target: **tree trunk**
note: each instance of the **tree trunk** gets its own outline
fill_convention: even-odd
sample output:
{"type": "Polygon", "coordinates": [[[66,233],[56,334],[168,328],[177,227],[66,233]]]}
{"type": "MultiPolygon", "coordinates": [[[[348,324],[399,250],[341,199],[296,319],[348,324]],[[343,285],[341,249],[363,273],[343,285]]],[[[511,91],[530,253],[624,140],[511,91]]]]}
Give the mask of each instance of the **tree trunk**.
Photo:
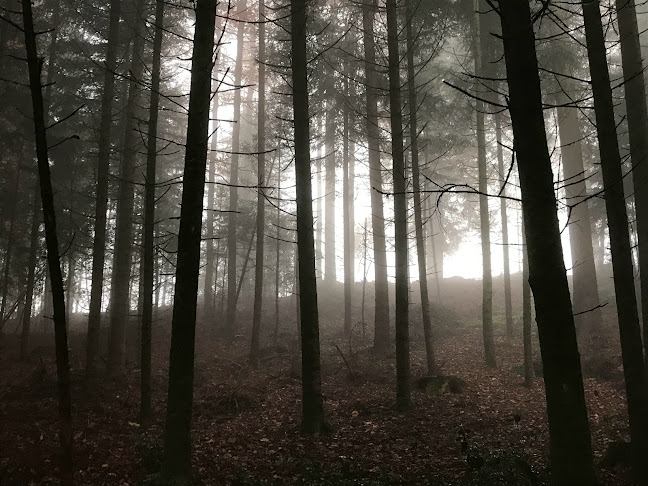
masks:
{"type": "Polygon", "coordinates": [[[108,202],[108,182],[110,166],[112,124],[113,124],[113,107],[115,87],[115,75],[117,64],[117,50],[119,42],[119,24],[121,12],[121,0],[111,0],[107,47],[104,68],[103,91],[101,101],[101,116],[99,134],[98,161],[95,201],[95,209],[91,288],[88,325],[86,365],[86,378],[88,383],[93,383],[97,373],[97,364],[100,341],[100,328],[103,288],[105,258],[107,210],[108,202]]]}
{"type": "MultiPolygon", "coordinates": [[[[349,150],[349,107],[345,105],[343,116],[343,229],[344,242],[343,246],[344,258],[344,330],[345,336],[350,336],[352,328],[352,298],[354,255],[352,240],[353,233],[352,194],[352,187],[353,181],[350,177],[350,164],[354,163],[350,160],[351,156],[349,150]]],[[[348,79],[345,79],[345,96],[349,100],[349,84],[348,79]]]]}
{"type": "Polygon", "coordinates": [[[415,76],[414,53],[415,49],[413,28],[412,24],[414,20],[414,9],[411,0],[406,0],[406,25],[407,47],[407,76],[409,97],[408,102],[410,111],[409,118],[411,144],[410,148],[412,168],[416,245],[418,262],[419,284],[427,365],[427,374],[436,375],[435,357],[432,332],[427,274],[427,269],[423,231],[421,192],[419,161],[417,108],[418,106],[416,81],[415,76]]]}
{"type": "Polygon", "coordinates": [[[180,225],[179,231],[174,304],[173,309],[166,425],[164,439],[164,451],[163,474],[168,483],[176,485],[190,485],[192,481],[191,472],[191,422],[192,414],[196,312],[199,277],[202,215],[209,132],[209,119],[215,24],[217,0],[197,0],[195,10],[196,18],[191,73],[191,85],[189,105],[180,225]]]}
{"type": "Polygon", "coordinates": [[[146,174],[145,181],[143,240],[142,290],[143,296],[142,316],[141,349],[140,361],[141,365],[140,394],[140,420],[146,424],[152,416],[151,395],[151,358],[154,284],[155,208],[158,117],[159,103],[159,92],[161,73],[161,54],[162,46],[165,2],[161,0],[156,0],[155,17],[155,30],[153,42],[153,55],[151,71],[151,87],[148,128],[146,174]]]}
{"type": "Polygon", "coordinates": [[[495,120],[497,149],[498,171],[503,182],[500,194],[500,210],[502,230],[503,259],[504,269],[504,285],[506,334],[509,338],[513,336],[513,323],[512,306],[509,245],[507,202],[505,198],[507,193],[506,186],[506,174],[504,170],[504,162],[502,142],[501,113],[495,113],[495,120]]]}
{"type": "Polygon", "coordinates": [[[644,350],[648,358],[648,164],[645,160],[648,156],[648,112],[646,104],[646,93],[644,81],[644,71],[635,4],[635,0],[616,0],[619,32],[620,36],[626,106],[632,162],[633,166],[632,170],[637,229],[640,281],[640,297],[642,312],[644,343],[644,350]]]}
{"type": "Polygon", "coordinates": [[[395,314],[397,391],[396,402],[398,410],[405,410],[411,407],[410,372],[409,339],[409,295],[407,217],[406,185],[404,161],[401,96],[400,89],[401,85],[400,74],[397,5],[396,0],[387,0],[386,4],[387,20],[390,111],[394,188],[395,250],[396,270],[396,310],[395,314]]]}
{"type": "Polygon", "coordinates": [[[325,247],[324,278],[331,282],[336,282],[336,242],[335,219],[335,205],[336,193],[335,189],[336,177],[336,151],[335,147],[336,131],[336,103],[330,100],[327,105],[325,128],[326,153],[325,162],[325,186],[324,207],[325,211],[324,216],[325,222],[324,241],[325,247]]]}
{"type": "MultiPolygon", "coordinates": [[[[482,268],[483,272],[482,285],[482,314],[485,360],[488,367],[496,367],[495,347],[493,329],[492,304],[492,282],[490,228],[488,201],[488,178],[484,115],[485,107],[481,99],[475,101],[476,108],[477,140],[478,164],[480,229],[482,256],[482,268]]],[[[480,14],[480,0],[475,0],[475,29],[474,54],[475,76],[479,77],[483,75],[482,64],[482,46],[480,14]]],[[[479,79],[474,86],[479,86],[479,79]]],[[[481,96],[478,91],[477,96],[481,96]]]]}
{"type": "MultiPolygon", "coordinates": [[[[648,463],[645,459],[648,454],[648,390],[646,386],[643,352],[635,289],[629,230],[625,202],[621,161],[618,144],[611,86],[607,63],[605,42],[599,6],[599,1],[583,1],[583,14],[594,101],[602,173],[603,177],[615,290],[628,409],[633,456],[633,471],[636,479],[644,484],[648,481],[648,463]]],[[[638,79],[643,84],[640,71],[638,79]]]]}
{"type": "Polygon", "coordinates": [[[117,202],[115,243],[110,303],[110,334],[108,360],[108,373],[112,376],[123,374],[125,366],[125,331],[130,319],[130,292],[132,248],[132,224],[134,205],[134,188],[135,168],[140,136],[137,132],[137,124],[140,118],[141,82],[143,77],[144,33],[145,22],[144,17],[145,0],[135,0],[135,15],[133,28],[134,38],[129,75],[129,85],[124,138],[124,151],[121,163],[119,187],[119,194],[117,202]]]}
{"type": "Polygon", "coordinates": [[[525,386],[529,388],[532,386],[534,377],[532,338],[531,294],[531,290],[529,282],[529,269],[528,254],[526,244],[526,238],[524,228],[522,228],[523,247],[522,274],[522,308],[523,345],[524,365],[524,374],[525,386]]]}
{"type": "Polygon", "coordinates": [[[39,229],[42,218],[42,215],[39,210],[40,194],[39,195],[40,188],[37,178],[34,185],[32,217],[30,233],[30,243],[28,261],[28,272],[25,302],[22,319],[22,326],[20,351],[21,359],[25,360],[28,354],[31,325],[31,320],[36,269],[38,264],[38,260],[37,256],[39,244],[39,229]]]}
{"type": "Polygon", "coordinates": [[[307,74],[308,61],[306,47],[306,18],[307,0],[291,0],[292,73],[296,185],[297,218],[299,301],[301,320],[302,376],[303,401],[302,406],[302,430],[307,433],[319,433],[328,430],[328,425],[325,421],[321,388],[319,326],[313,226],[310,155],[309,106],[307,74]]]}
{"type": "Polygon", "coordinates": [[[275,321],[273,342],[276,346],[277,342],[280,317],[279,313],[280,307],[279,303],[280,287],[280,257],[281,243],[280,236],[281,214],[281,163],[279,160],[277,175],[276,221],[276,230],[275,265],[275,321]]]}
{"type": "Polygon", "coordinates": [[[266,101],[265,65],[266,59],[266,47],[265,0],[259,0],[259,31],[258,74],[259,78],[258,123],[258,142],[257,147],[258,167],[257,171],[258,179],[256,232],[257,238],[255,264],[255,278],[252,334],[250,356],[250,362],[254,367],[258,366],[258,361],[263,295],[264,260],[265,216],[265,191],[263,187],[266,183],[265,168],[265,151],[266,137],[265,133],[266,101]]]}
{"type": "MultiPolygon", "coordinates": [[[[245,22],[241,20],[237,24],[237,50],[234,74],[234,98],[233,117],[234,123],[232,131],[232,152],[231,161],[229,197],[228,249],[227,305],[225,327],[225,335],[232,338],[236,329],[237,250],[238,198],[239,168],[240,135],[241,129],[241,89],[243,62],[244,32],[245,22]]],[[[237,0],[237,12],[239,16],[243,13],[246,7],[246,0],[237,0]]]]}
{"type": "Polygon", "coordinates": [[[55,335],[55,342],[60,425],[59,438],[62,451],[61,464],[61,485],[71,486],[73,481],[71,401],[70,376],[63,278],[61,271],[53,195],[48,154],[44,106],[41,81],[41,65],[37,51],[36,34],[33,22],[32,6],[30,0],[22,0],[22,4],[25,40],[29,73],[30,88],[33,107],[33,115],[41,196],[45,226],[45,234],[48,265],[51,277],[54,308],[53,316],[55,335]]]}
{"type": "Polygon", "coordinates": [[[368,144],[371,192],[372,234],[374,254],[375,288],[375,324],[374,351],[380,355],[386,353],[390,345],[389,326],[389,292],[388,288],[385,229],[382,194],[382,178],[380,156],[380,135],[378,117],[378,93],[375,85],[377,81],[374,30],[374,18],[377,7],[376,0],[362,3],[364,47],[364,64],[366,88],[366,125],[368,144]]]}
{"type": "Polygon", "coordinates": [[[596,484],[590,434],[572,309],[561,244],[550,158],[546,140],[539,75],[529,3],[516,0],[499,0],[509,92],[509,102],[516,148],[524,213],[524,227],[526,235],[529,264],[529,282],[533,292],[543,365],[550,438],[550,455],[552,482],[555,486],[577,484],[584,486],[596,484]]]}
{"type": "Polygon", "coordinates": [[[9,275],[14,242],[14,228],[16,220],[16,214],[18,203],[18,199],[20,180],[22,170],[19,165],[16,169],[16,176],[13,184],[14,190],[12,197],[12,201],[10,215],[10,219],[7,237],[7,243],[4,261],[4,266],[2,280],[2,296],[0,306],[0,333],[9,316],[5,316],[7,299],[9,287],[9,275]]]}

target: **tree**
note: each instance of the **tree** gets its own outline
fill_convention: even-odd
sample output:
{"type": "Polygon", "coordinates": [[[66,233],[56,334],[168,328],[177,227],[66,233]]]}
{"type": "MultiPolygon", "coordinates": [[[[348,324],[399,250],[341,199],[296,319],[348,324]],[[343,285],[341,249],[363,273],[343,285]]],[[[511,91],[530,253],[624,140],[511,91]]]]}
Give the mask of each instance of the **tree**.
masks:
{"type": "Polygon", "coordinates": [[[258,178],[256,236],[257,234],[255,274],[253,320],[252,339],[250,355],[250,362],[255,366],[257,365],[259,346],[262,305],[263,301],[264,248],[265,226],[265,194],[264,190],[265,180],[265,146],[266,88],[265,78],[266,60],[266,40],[265,9],[264,0],[259,0],[259,48],[258,59],[259,93],[258,116],[258,138],[257,149],[258,165],[257,174],[258,178]]]}
{"type": "Polygon", "coordinates": [[[324,244],[325,248],[324,257],[324,277],[327,281],[336,282],[336,254],[335,205],[336,193],[335,189],[336,181],[336,151],[335,147],[336,133],[336,119],[337,103],[332,101],[333,97],[329,95],[325,118],[325,180],[324,203],[324,244]]]}
{"type": "Polygon", "coordinates": [[[607,63],[604,33],[598,1],[582,1],[586,42],[594,101],[596,123],[605,195],[605,203],[608,223],[614,282],[628,410],[632,448],[633,470],[637,481],[648,481],[648,464],[645,460],[648,450],[648,389],[646,383],[641,335],[635,290],[629,230],[626,210],[621,161],[618,143],[611,84],[607,63]]]}
{"type": "Polygon", "coordinates": [[[195,27],[191,74],[191,80],[182,197],[174,303],[173,308],[166,424],[164,438],[163,480],[170,485],[188,485],[192,483],[191,472],[191,420],[192,415],[196,313],[199,273],[203,202],[209,133],[209,116],[216,12],[217,0],[197,0],[195,10],[195,27]]]}
{"type": "Polygon", "coordinates": [[[406,0],[406,26],[407,48],[407,82],[409,111],[410,146],[412,170],[415,225],[416,244],[418,263],[419,281],[422,315],[428,374],[432,375],[436,374],[436,368],[432,334],[427,275],[427,269],[423,228],[421,193],[418,145],[417,92],[415,73],[414,53],[415,49],[414,40],[413,25],[415,10],[412,4],[412,0],[406,0]]]}
{"type": "Polygon", "coordinates": [[[384,354],[389,347],[389,291],[388,287],[384,216],[382,194],[382,178],[380,156],[380,135],[378,117],[378,88],[375,84],[377,79],[374,31],[374,18],[377,7],[376,0],[362,3],[364,54],[364,65],[366,89],[365,99],[366,119],[366,127],[368,144],[371,190],[372,234],[374,254],[375,294],[374,304],[375,312],[375,325],[374,350],[379,354],[384,354]]]}
{"type": "Polygon", "coordinates": [[[98,162],[96,180],[94,236],[92,254],[92,267],[91,292],[88,325],[86,364],[86,378],[90,384],[97,374],[97,363],[100,339],[100,325],[103,290],[106,238],[106,217],[108,198],[108,182],[110,166],[111,140],[113,117],[113,101],[115,93],[115,75],[117,63],[117,46],[119,42],[119,24],[121,13],[121,0],[111,0],[110,5],[109,24],[104,66],[103,90],[101,98],[101,115],[99,133],[98,162]]]}
{"type": "Polygon", "coordinates": [[[397,8],[396,0],[386,0],[387,14],[388,54],[389,75],[390,115],[391,129],[394,189],[395,247],[396,267],[396,308],[395,317],[396,339],[397,405],[401,411],[411,407],[410,372],[409,339],[409,291],[406,184],[404,160],[400,73],[397,8]]]}
{"type": "Polygon", "coordinates": [[[53,192],[51,180],[45,119],[45,113],[41,81],[41,62],[38,56],[36,33],[33,20],[31,0],[22,0],[23,24],[29,74],[29,82],[32,101],[38,172],[45,227],[45,235],[48,266],[50,273],[54,310],[53,316],[55,337],[58,397],[59,405],[58,410],[60,422],[59,439],[62,449],[61,472],[61,485],[72,486],[73,482],[71,396],[67,330],[63,276],[61,270],[53,192]]]}
{"type": "Polygon", "coordinates": [[[298,278],[302,359],[302,430],[307,433],[320,433],[329,430],[324,416],[323,403],[321,389],[319,328],[315,263],[310,156],[309,103],[307,74],[308,64],[306,45],[307,27],[307,0],[291,0],[291,39],[295,161],[297,221],[298,278]]]}
{"type": "Polygon", "coordinates": [[[499,0],[498,7],[501,18],[509,96],[509,108],[512,120],[521,189],[529,267],[529,282],[533,292],[543,366],[550,437],[550,456],[552,485],[578,484],[583,486],[596,484],[591,446],[591,442],[574,321],[562,251],[550,159],[546,139],[534,35],[529,2],[516,0],[499,0]]]}

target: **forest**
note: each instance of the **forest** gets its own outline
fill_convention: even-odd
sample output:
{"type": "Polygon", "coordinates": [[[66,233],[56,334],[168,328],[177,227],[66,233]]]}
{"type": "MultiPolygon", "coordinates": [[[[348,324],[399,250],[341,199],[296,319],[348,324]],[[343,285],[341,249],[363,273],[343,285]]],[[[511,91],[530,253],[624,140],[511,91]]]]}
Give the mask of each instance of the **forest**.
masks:
{"type": "Polygon", "coordinates": [[[83,0],[0,0],[0,339],[0,485],[180,486],[219,485],[648,486],[648,101],[643,57],[648,54],[648,4],[631,0],[83,0]]]}

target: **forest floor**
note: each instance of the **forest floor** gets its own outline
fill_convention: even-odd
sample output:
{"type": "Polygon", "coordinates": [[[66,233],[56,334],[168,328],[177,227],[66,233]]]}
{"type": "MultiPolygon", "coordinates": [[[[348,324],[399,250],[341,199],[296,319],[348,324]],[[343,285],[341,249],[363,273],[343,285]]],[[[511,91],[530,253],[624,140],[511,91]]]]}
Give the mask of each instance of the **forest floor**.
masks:
{"type": "MultiPolygon", "coordinates": [[[[524,388],[520,368],[522,357],[520,339],[510,340],[500,333],[496,336],[498,368],[488,370],[483,363],[481,331],[477,325],[449,327],[439,338],[437,357],[443,375],[460,377],[466,385],[462,393],[453,393],[447,385],[432,393],[413,389],[413,410],[401,414],[395,410],[394,356],[377,361],[369,352],[370,341],[358,337],[352,343],[323,332],[322,347],[324,407],[333,432],[316,437],[300,435],[300,384],[293,342],[268,350],[260,371],[250,371],[246,365],[248,342],[241,337],[233,344],[205,338],[198,339],[193,425],[194,467],[198,485],[364,484],[441,485],[460,484],[468,466],[462,447],[485,454],[503,450],[520,454],[539,472],[546,468],[548,457],[548,431],[542,378],[536,379],[532,388],[524,388]]],[[[160,467],[166,384],[166,351],[159,348],[166,339],[158,339],[154,367],[154,420],[147,428],[138,423],[139,370],[132,370],[122,380],[102,383],[92,395],[82,385],[79,361],[83,348],[80,336],[72,339],[75,462],[76,484],[132,486],[146,483],[160,467]]],[[[57,409],[54,362],[51,353],[37,346],[29,362],[18,362],[10,352],[0,354],[0,486],[57,485],[57,409]]],[[[600,468],[601,458],[610,444],[627,439],[627,419],[621,368],[613,366],[605,378],[585,378],[585,389],[598,472],[602,485],[631,484],[626,467],[600,468]]],[[[424,350],[415,332],[412,353],[412,380],[424,375],[424,350]]],[[[2,347],[16,349],[17,343],[8,335],[2,347]]]]}

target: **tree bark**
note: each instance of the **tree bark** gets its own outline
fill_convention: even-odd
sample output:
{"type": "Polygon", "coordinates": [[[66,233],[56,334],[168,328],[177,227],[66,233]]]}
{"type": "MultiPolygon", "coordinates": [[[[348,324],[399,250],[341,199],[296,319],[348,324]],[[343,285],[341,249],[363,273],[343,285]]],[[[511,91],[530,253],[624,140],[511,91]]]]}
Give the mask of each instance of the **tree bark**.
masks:
{"type": "MultiPolygon", "coordinates": [[[[352,328],[352,289],[354,282],[353,272],[354,262],[354,254],[352,242],[353,232],[353,210],[352,205],[353,195],[352,187],[353,181],[350,177],[350,164],[354,163],[350,160],[352,156],[349,150],[349,124],[350,120],[349,107],[345,105],[343,116],[343,225],[343,232],[344,242],[343,246],[344,258],[344,332],[346,336],[350,336],[352,328]]],[[[349,84],[348,79],[345,79],[345,96],[349,100],[349,84]]]]}
{"type": "MultiPolygon", "coordinates": [[[[645,459],[648,454],[648,390],[646,386],[643,352],[634,281],[633,266],[623,183],[622,169],[617,136],[612,91],[608,69],[604,34],[598,0],[582,1],[585,31],[593,94],[602,173],[603,177],[615,290],[628,409],[632,447],[633,470],[635,478],[643,484],[648,484],[648,463],[645,459]]],[[[643,84],[640,70],[638,79],[643,84]]]]}
{"type": "MultiPolygon", "coordinates": [[[[241,18],[237,26],[237,50],[234,74],[234,106],[233,117],[234,123],[232,131],[232,150],[230,176],[229,201],[228,243],[227,302],[225,329],[226,336],[233,337],[236,329],[237,250],[238,198],[239,168],[240,135],[241,129],[241,89],[243,62],[244,32],[245,23],[241,18]]],[[[242,14],[246,7],[246,0],[238,0],[237,5],[237,14],[242,14]]]]}
{"type": "Polygon", "coordinates": [[[324,254],[325,259],[324,264],[324,279],[331,282],[336,282],[336,242],[335,219],[335,206],[336,192],[335,188],[336,178],[336,151],[335,147],[336,131],[336,111],[337,107],[335,101],[329,101],[327,104],[325,128],[325,143],[326,147],[325,166],[325,174],[324,217],[325,221],[324,236],[325,251],[324,254]]]}
{"type": "Polygon", "coordinates": [[[536,314],[543,365],[550,438],[550,460],[553,485],[560,486],[575,484],[586,486],[596,484],[590,435],[574,321],[562,251],[551,167],[551,160],[547,146],[535,43],[529,3],[516,0],[499,0],[509,92],[509,103],[518,162],[529,264],[529,282],[534,295],[536,314]]]}
{"type": "Polygon", "coordinates": [[[217,0],[197,0],[195,10],[196,15],[191,74],[191,80],[182,199],[178,245],[175,291],[173,310],[166,425],[164,437],[164,452],[163,475],[168,484],[191,485],[191,427],[193,391],[196,312],[199,275],[203,203],[209,132],[209,118],[216,10],[217,0]]]}
{"type": "Polygon", "coordinates": [[[108,359],[108,375],[115,376],[122,374],[125,368],[125,331],[130,318],[130,296],[129,287],[131,279],[132,239],[132,224],[134,205],[134,183],[136,161],[140,137],[136,130],[138,121],[141,117],[139,105],[141,104],[141,83],[143,76],[144,34],[145,20],[144,16],[145,0],[135,0],[135,6],[133,31],[134,37],[129,74],[129,85],[124,138],[124,150],[121,163],[120,176],[116,214],[116,230],[110,302],[110,333],[108,359]]]}
{"type": "Polygon", "coordinates": [[[9,277],[14,241],[14,228],[16,220],[16,214],[18,203],[18,199],[20,180],[22,170],[19,165],[16,169],[16,176],[13,184],[14,192],[12,196],[12,200],[10,214],[10,220],[7,237],[7,244],[5,253],[3,274],[2,279],[2,296],[0,304],[0,333],[2,329],[8,318],[5,314],[6,308],[6,303],[9,287],[9,277]]]}
{"type": "Polygon", "coordinates": [[[101,116],[99,134],[98,161],[95,200],[95,217],[92,266],[91,289],[88,324],[86,367],[86,378],[88,383],[93,383],[97,373],[98,358],[100,339],[100,328],[103,288],[105,258],[107,210],[108,202],[108,183],[111,151],[112,113],[115,88],[115,74],[117,66],[117,50],[119,42],[119,24],[121,13],[121,0],[111,0],[106,55],[104,67],[103,91],[101,101],[101,116]]]}
{"type": "Polygon", "coordinates": [[[265,132],[266,116],[266,84],[265,80],[266,72],[266,47],[265,0],[259,0],[259,31],[258,74],[259,78],[258,123],[258,142],[257,147],[258,167],[257,172],[258,178],[256,235],[257,239],[255,261],[255,279],[252,334],[250,356],[250,362],[254,367],[258,366],[258,361],[263,295],[264,260],[265,216],[265,191],[263,187],[266,183],[265,166],[265,154],[266,136],[265,132]]]}
{"type": "Polygon", "coordinates": [[[375,322],[374,351],[380,355],[385,354],[390,345],[389,326],[389,292],[387,274],[387,267],[384,216],[382,194],[382,178],[380,156],[380,135],[378,117],[378,97],[377,88],[374,84],[377,80],[374,29],[374,19],[377,6],[376,0],[362,3],[364,54],[364,65],[366,89],[365,102],[370,174],[371,191],[372,235],[374,255],[375,289],[375,322]]]}
{"type": "Polygon", "coordinates": [[[39,244],[39,229],[42,218],[39,208],[40,198],[40,189],[37,177],[34,186],[32,217],[30,233],[30,243],[28,261],[28,273],[26,289],[25,304],[23,312],[20,351],[21,359],[25,360],[28,354],[31,325],[31,319],[33,304],[33,298],[35,282],[35,275],[38,262],[37,256],[39,244]]]}
{"type": "Polygon", "coordinates": [[[328,428],[324,415],[321,387],[319,328],[313,225],[310,156],[309,104],[307,73],[308,65],[306,46],[307,0],[291,0],[291,39],[295,158],[297,217],[299,299],[302,358],[302,430],[306,433],[324,433],[328,428]]]}
{"type": "MultiPolygon", "coordinates": [[[[478,164],[480,231],[482,255],[482,268],[483,272],[482,283],[482,319],[485,360],[488,367],[496,367],[495,347],[493,329],[492,304],[492,281],[490,227],[488,200],[488,181],[484,113],[485,107],[481,99],[476,99],[475,104],[476,115],[478,164]]],[[[480,0],[475,0],[475,30],[474,53],[475,77],[483,76],[482,61],[482,43],[480,15],[480,0]]],[[[477,81],[475,86],[480,86],[477,81]]]]}
{"type": "Polygon", "coordinates": [[[400,65],[398,31],[397,6],[396,0],[386,0],[387,21],[389,82],[389,92],[390,98],[392,149],[394,189],[395,249],[396,271],[396,308],[395,317],[396,339],[396,361],[397,383],[396,405],[399,410],[405,410],[411,407],[410,372],[409,339],[409,285],[408,262],[407,219],[406,184],[404,160],[401,94],[400,65]]]}
{"type": "Polygon", "coordinates": [[[427,268],[423,230],[420,173],[419,165],[418,130],[417,110],[418,106],[415,74],[414,55],[415,50],[413,29],[414,11],[412,0],[406,0],[406,26],[407,48],[407,70],[409,117],[411,143],[410,147],[412,168],[416,245],[418,262],[419,284],[426,355],[427,365],[427,373],[432,376],[436,374],[436,366],[431,321],[428,285],[427,278],[427,268]]]}
{"type": "Polygon", "coordinates": [[[523,249],[522,272],[522,316],[523,338],[524,374],[525,386],[529,388],[532,386],[534,377],[532,338],[531,294],[531,290],[529,282],[529,269],[528,254],[526,244],[526,238],[524,228],[522,228],[523,249]]]}
{"type": "Polygon", "coordinates": [[[41,60],[38,58],[36,36],[33,19],[31,0],[22,0],[24,30],[32,104],[41,199],[43,208],[48,267],[50,271],[54,309],[53,318],[54,323],[58,397],[59,405],[58,409],[60,422],[59,439],[62,452],[60,468],[62,486],[69,486],[73,484],[72,436],[70,370],[69,362],[63,279],[60,262],[55,212],[48,154],[44,105],[41,81],[41,60]]]}
{"type": "Polygon", "coordinates": [[[648,159],[648,112],[646,104],[646,93],[644,81],[644,71],[635,4],[635,0],[616,0],[616,6],[621,47],[626,107],[629,133],[635,206],[637,230],[640,282],[640,298],[642,313],[644,344],[644,351],[648,359],[648,159]]]}

